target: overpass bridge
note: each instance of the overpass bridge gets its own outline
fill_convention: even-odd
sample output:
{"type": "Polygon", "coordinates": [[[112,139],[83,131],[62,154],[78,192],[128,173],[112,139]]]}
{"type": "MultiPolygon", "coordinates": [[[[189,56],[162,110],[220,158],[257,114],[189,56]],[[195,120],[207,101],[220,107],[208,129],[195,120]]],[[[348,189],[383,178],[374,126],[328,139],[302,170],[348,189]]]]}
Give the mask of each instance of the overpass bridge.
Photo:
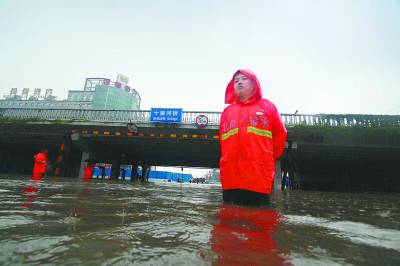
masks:
{"type": "MultiPolygon", "coordinates": [[[[32,156],[39,148],[49,148],[51,160],[57,175],[78,176],[79,170],[88,162],[98,162],[111,163],[115,166],[126,164],[149,166],[155,165],[217,168],[219,159],[219,140],[218,133],[220,112],[187,111],[182,113],[182,122],[178,124],[170,123],[150,123],[150,111],[48,109],[0,108],[0,159],[1,163],[0,172],[11,172],[30,173],[32,166],[32,156]],[[207,126],[195,124],[199,116],[205,116],[208,121],[207,126]]],[[[314,115],[294,114],[280,114],[289,132],[287,148],[281,160],[285,166],[289,165],[299,184],[304,188],[329,189],[337,186],[355,188],[367,183],[374,187],[383,185],[383,190],[400,191],[399,175],[396,165],[400,157],[400,116],[360,115],[336,115],[318,114],[314,115]],[[382,177],[377,179],[372,176],[382,177]]]]}

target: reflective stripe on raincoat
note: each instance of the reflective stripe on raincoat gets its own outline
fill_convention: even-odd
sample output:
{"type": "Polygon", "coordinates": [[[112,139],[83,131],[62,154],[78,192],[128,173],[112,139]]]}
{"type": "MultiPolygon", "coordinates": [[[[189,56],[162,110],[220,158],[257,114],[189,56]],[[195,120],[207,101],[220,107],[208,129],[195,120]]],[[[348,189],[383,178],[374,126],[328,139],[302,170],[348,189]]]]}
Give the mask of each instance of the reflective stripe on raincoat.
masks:
{"type": "Polygon", "coordinates": [[[262,98],[261,88],[258,79],[251,71],[245,70],[239,70],[233,76],[227,87],[225,95],[225,103],[230,104],[226,107],[221,116],[220,129],[220,143],[221,147],[220,170],[221,181],[223,190],[232,189],[243,189],[266,194],[272,193],[272,189],[275,172],[275,161],[283,152],[287,135],[286,129],[274,104],[267,100],[262,98]],[[234,88],[234,76],[239,72],[255,81],[255,93],[249,100],[244,103],[240,102],[235,93],[234,88]]]}

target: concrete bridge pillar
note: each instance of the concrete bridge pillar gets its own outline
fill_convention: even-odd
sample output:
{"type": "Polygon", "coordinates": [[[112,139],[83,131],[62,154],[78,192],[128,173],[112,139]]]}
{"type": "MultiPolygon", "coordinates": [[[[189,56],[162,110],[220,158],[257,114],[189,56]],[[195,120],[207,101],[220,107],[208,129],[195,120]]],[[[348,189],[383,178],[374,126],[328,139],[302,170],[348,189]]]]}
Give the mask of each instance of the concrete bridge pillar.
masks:
{"type": "Polygon", "coordinates": [[[80,166],[79,169],[79,178],[83,178],[84,174],[84,170],[86,166],[87,167],[94,158],[94,153],[89,151],[83,151],[82,153],[80,166]]]}
{"type": "Polygon", "coordinates": [[[281,189],[281,183],[282,175],[281,162],[280,160],[275,162],[275,172],[274,183],[273,190],[276,191],[281,189]]]}
{"type": "Polygon", "coordinates": [[[138,164],[132,164],[131,180],[132,181],[137,181],[138,179],[138,174],[137,172],[138,168],[138,164]]]}
{"type": "Polygon", "coordinates": [[[115,159],[112,161],[111,174],[111,179],[117,180],[119,176],[119,172],[121,163],[120,159],[115,159]]]}
{"type": "Polygon", "coordinates": [[[56,157],[54,165],[54,176],[68,176],[68,175],[67,171],[70,166],[69,164],[70,160],[70,155],[72,147],[71,136],[69,132],[64,135],[63,140],[60,144],[58,152],[56,155],[56,157]]]}
{"type": "Polygon", "coordinates": [[[144,167],[143,165],[142,180],[143,181],[149,182],[148,181],[149,175],[151,167],[146,165],[144,167]]]}

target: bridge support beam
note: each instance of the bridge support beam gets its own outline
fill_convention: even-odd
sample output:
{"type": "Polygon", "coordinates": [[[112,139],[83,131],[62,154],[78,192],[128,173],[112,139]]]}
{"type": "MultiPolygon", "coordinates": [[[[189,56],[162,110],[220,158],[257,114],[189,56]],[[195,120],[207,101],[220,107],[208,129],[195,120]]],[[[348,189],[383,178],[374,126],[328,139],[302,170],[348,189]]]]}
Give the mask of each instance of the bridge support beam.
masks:
{"type": "Polygon", "coordinates": [[[144,166],[143,167],[142,178],[142,182],[146,181],[147,182],[149,177],[150,169],[151,167],[146,165],[144,166]]]}
{"type": "Polygon", "coordinates": [[[86,166],[87,168],[88,163],[87,160],[89,159],[90,155],[90,153],[86,151],[84,151],[83,153],[82,151],[81,161],[79,171],[79,176],[77,177],[82,178],[83,178],[84,174],[84,170],[86,166]]]}
{"type": "Polygon", "coordinates": [[[137,181],[138,179],[138,174],[137,172],[138,168],[138,164],[132,164],[131,179],[131,181],[137,181]]]}
{"type": "Polygon", "coordinates": [[[120,159],[115,159],[112,161],[111,174],[111,179],[118,180],[120,168],[121,163],[120,159]]]}
{"type": "Polygon", "coordinates": [[[90,163],[90,161],[92,161],[94,157],[94,153],[89,151],[83,151],[82,153],[80,166],[79,167],[79,178],[83,178],[84,174],[84,170],[90,163]]]}
{"type": "Polygon", "coordinates": [[[275,174],[274,181],[273,190],[276,191],[281,189],[281,185],[282,173],[281,164],[280,160],[275,162],[275,174]]]}

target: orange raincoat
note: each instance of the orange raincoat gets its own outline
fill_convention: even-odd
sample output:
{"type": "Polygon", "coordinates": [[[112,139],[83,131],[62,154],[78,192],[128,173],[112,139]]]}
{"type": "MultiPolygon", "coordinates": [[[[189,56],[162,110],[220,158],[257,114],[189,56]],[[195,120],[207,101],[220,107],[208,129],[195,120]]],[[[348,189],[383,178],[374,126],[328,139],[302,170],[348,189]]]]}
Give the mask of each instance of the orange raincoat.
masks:
{"type": "Polygon", "coordinates": [[[39,152],[34,156],[34,160],[33,177],[36,178],[40,178],[46,173],[47,161],[47,156],[45,152],[39,152]]]}
{"type": "Polygon", "coordinates": [[[275,162],[283,152],[287,136],[287,132],[279,113],[274,104],[266,99],[262,99],[261,87],[257,78],[250,70],[238,70],[233,76],[226,89],[225,98],[225,103],[230,105],[226,107],[222,114],[219,131],[220,135],[221,155],[220,162],[220,175],[223,190],[241,189],[266,194],[271,194],[274,180],[275,170],[275,162]],[[255,93],[249,100],[243,103],[236,97],[234,86],[234,76],[239,73],[244,75],[255,81],[255,93]]]}

